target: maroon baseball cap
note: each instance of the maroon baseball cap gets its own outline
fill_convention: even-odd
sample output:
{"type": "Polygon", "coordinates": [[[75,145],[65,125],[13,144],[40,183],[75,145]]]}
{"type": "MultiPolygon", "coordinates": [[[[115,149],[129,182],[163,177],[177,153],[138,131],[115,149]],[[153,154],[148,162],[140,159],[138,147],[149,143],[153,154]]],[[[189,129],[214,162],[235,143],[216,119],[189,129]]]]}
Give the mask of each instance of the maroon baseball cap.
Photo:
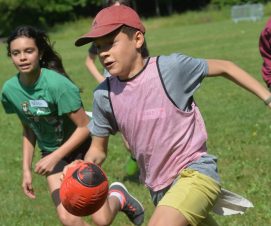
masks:
{"type": "Polygon", "coordinates": [[[145,33],[145,29],[137,13],[131,8],[127,6],[123,5],[114,5],[109,7],[108,7],[101,10],[96,16],[92,24],[90,31],[75,41],[75,45],[77,46],[81,46],[93,41],[94,38],[96,38],[104,36],[116,30],[122,26],[125,25],[132,27],[136,29],[137,29],[143,33],[145,33]]]}

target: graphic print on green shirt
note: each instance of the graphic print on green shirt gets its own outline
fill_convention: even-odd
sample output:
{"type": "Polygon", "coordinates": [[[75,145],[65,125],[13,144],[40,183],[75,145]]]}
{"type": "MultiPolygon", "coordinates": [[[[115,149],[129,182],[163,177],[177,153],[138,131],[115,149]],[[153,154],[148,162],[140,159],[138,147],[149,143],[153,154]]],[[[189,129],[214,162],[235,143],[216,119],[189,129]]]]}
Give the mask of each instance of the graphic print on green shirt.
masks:
{"type": "Polygon", "coordinates": [[[76,127],[66,114],[78,110],[82,105],[79,89],[68,79],[65,76],[61,75],[54,71],[43,68],[40,77],[34,85],[30,86],[25,86],[19,81],[19,74],[6,81],[3,87],[1,101],[6,112],[9,113],[16,113],[22,122],[31,128],[34,132],[37,138],[39,148],[46,151],[53,151],[56,149],[66,141],[74,131],[76,127]]]}

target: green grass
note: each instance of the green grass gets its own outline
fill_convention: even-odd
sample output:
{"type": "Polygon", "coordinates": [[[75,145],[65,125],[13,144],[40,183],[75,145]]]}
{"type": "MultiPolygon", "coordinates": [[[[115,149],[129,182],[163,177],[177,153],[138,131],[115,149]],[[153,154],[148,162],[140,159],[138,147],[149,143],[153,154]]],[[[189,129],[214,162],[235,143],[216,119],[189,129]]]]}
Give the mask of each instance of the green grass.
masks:
{"type": "MultiPolygon", "coordinates": [[[[246,226],[271,225],[270,192],[271,182],[269,174],[271,167],[269,159],[271,135],[270,110],[265,107],[263,103],[254,96],[222,78],[216,78],[205,80],[196,94],[196,100],[201,109],[209,135],[208,145],[209,153],[219,156],[219,169],[222,180],[223,186],[244,196],[251,200],[255,206],[244,215],[222,217],[214,215],[219,224],[225,226],[246,226]]],[[[258,40],[259,34],[267,19],[255,22],[241,22],[236,24],[231,21],[228,11],[219,12],[209,11],[199,13],[193,12],[182,15],[174,15],[170,17],[148,19],[144,20],[147,31],[146,36],[151,55],[169,54],[173,52],[179,52],[196,57],[225,59],[232,60],[253,75],[263,84],[260,73],[261,59],[258,50],[258,40]]],[[[0,133],[2,140],[0,147],[1,152],[0,167],[0,198],[0,221],[1,226],[45,226],[60,225],[48,193],[47,186],[44,178],[34,174],[34,187],[37,194],[37,199],[33,201],[26,198],[21,190],[21,125],[15,116],[6,115],[1,106],[0,111],[0,133]]],[[[56,27],[50,32],[51,40],[55,42],[55,47],[62,56],[65,67],[74,81],[83,89],[82,97],[86,110],[92,110],[92,92],[96,84],[86,70],[84,62],[88,46],[77,48],[73,44],[76,38],[87,31],[90,20],[80,20],[74,23],[69,23],[56,27]]],[[[129,190],[143,202],[146,210],[146,223],[150,217],[154,209],[147,190],[135,180],[131,180],[125,177],[124,166],[128,156],[118,135],[110,138],[109,156],[104,165],[110,181],[123,180],[129,190]]],[[[0,83],[1,87],[3,82],[16,72],[11,62],[6,56],[5,44],[0,44],[0,66],[1,72],[0,83]]],[[[113,224],[115,226],[122,226],[131,225],[123,214],[119,214],[113,224]]],[[[35,161],[40,157],[37,149],[35,161]]]]}

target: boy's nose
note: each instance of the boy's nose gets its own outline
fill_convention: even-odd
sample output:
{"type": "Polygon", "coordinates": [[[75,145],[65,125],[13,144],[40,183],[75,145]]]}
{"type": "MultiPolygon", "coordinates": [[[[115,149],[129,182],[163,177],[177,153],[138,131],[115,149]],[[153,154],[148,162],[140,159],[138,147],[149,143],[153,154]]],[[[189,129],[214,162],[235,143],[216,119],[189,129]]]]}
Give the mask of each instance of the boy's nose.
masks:
{"type": "Polygon", "coordinates": [[[110,51],[104,50],[99,52],[99,56],[101,59],[105,59],[106,57],[110,55],[109,52],[110,51]]]}

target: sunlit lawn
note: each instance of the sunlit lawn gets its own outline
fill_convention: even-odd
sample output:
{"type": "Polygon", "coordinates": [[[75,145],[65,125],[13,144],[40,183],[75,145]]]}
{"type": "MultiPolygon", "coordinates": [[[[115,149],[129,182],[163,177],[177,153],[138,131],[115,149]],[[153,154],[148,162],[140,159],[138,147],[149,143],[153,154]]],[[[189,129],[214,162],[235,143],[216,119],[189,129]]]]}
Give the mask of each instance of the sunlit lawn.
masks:
{"type": "MultiPolygon", "coordinates": [[[[270,155],[271,126],[270,111],[263,103],[254,96],[222,78],[205,79],[196,96],[196,100],[202,111],[209,134],[208,147],[210,153],[219,157],[219,168],[224,187],[240,194],[251,200],[255,206],[244,215],[240,216],[225,217],[215,216],[220,225],[227,226],[266,226],[271,225],[270,191],[271,183],[269,172],[271,172],[270,155]]],[[[176,15],[168,18],[152,19],[144,20],[147,29],[146,38],[151,55],[169,54],[173,52],[179,52],[196,57],[227,59],[233,61],[252,74],[263,84],[260,73],[261,61],[258,51],[258,36],[267,19],[255,22],[247,22],[233,23],[230,18],[215,20],[208,14],[200,13],[199,17],[205,18],[204,23],[196,22],[192,24],[187,21],[197,18],[197,14],[193,13],[182,16],[176,15]]],[[[1,106],[0,111],[0,133],[2,140],[0,147],[1,152],[0,167],[0,226],[46,226],[59,225],[47,188],[44,178],[34,175],[34,187],[38,197],[34,201],[26,199],[21,190],[21,129],[20,124],[16,117],[6,115],[1,106]]],[[[92,110],[92,92],[96,84],[86,70],[84,64],[88,46],[78,48],[74,46],[74,40],[89,29],[89,20],[81,20],[74,23],[56,27],[50,34],[51,40],[55,43],[55,47],[62,56],[64,64],[71,77],[83,90],[82,97],[86,110],[92,110]]],[[[134,179],[126,178],[123,168],[128,157],[119,136],[111,137],[109,156],[104,166],[110,181],[124,181],[131,192],[143,202],[146,210],[146,224],[154,209],[147,190],[134,179]]],[[[0,85],[16,71],[6,55],[5,44],[0,44],[0,85]]],[[[113,225],[118,226],[131,225],[124,215],[120,213],[113,225]]],[[[35,161],[40,155],[37,149],[35,161]]]]}

